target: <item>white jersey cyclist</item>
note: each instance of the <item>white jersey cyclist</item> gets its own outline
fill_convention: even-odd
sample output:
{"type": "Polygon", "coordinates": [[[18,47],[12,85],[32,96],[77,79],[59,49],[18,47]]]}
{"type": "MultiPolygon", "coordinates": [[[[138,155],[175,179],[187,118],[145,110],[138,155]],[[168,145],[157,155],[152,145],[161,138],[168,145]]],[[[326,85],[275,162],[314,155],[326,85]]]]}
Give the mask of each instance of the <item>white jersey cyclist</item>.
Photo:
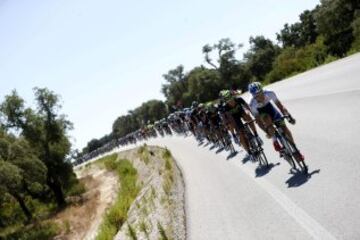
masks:
{"type": "Polygon", "coordinates": [[[255,117],[261,116],[264,114],[268,114],[275,121],[281,119],[282,116],[280,112],[275,108],[274,104],[277,104],[279,101],[276,95],[273,91],[263,90],[262,92],[264,97],[263,101],[258,101],[256,98],[252,98],[249,105],[252,113],[255,117]]]}
{"type": "MultiPolygon", "coordinates": [[[[279,125],[278,127],[282,128],[285,134],[289,140],[294,145],[297,150],[296,157],[298,161],[303,161],[304,157],[297,148],[296,146],[291,132],[286,125],[282,117],[284,115],[291,116],[288,111],[279,100],[274,92],[263,89],[260,82],[253,82],[255,83],[250,83],[248,89],[252,96],[250,103],[250,108],[258,124],[265,132],[269,138],[272,137],[275,149],[278,151],[279,149],[276,145],[277,142],[275,134],[275,130],[273,124],[279,125]]],[[[295,119],[290,117],[289,123],[295,124],[295,119]]]]}

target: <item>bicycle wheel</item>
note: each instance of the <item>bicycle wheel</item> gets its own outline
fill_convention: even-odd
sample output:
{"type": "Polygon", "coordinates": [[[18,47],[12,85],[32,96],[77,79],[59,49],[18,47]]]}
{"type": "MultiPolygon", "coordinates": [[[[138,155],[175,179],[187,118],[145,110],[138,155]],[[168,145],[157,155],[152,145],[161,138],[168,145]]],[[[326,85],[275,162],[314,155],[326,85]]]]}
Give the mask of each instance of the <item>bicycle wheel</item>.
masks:
{"type": "Polygon", "coordinates": [[[296,167],[295,163],[291,154],[285,153],[284,152],[284,156],[283,156],[286,161],[290,164],[291,168],[296,169],[296,167]]]}
{"type": "Polygon", "coordinates": [[[292,157],[294,160],[292,161],[296,162],[297,166],[300,168],[300,171],[306,174],[307,174],[308,170],[308,168],[304,161],[298,161],[295,156],[295,154],[299,154],[299,152],[295,146],[289,141],[287,141],[288,144],[291,148],[292,157]]]}
{"type": "Polygon", "coordinates": [[[295,157],[295,160],[301,171],[302,172],[306,174],[308,173],[308,168],[304,161],[297,161],[295,157]]]}
{"type": "Polygon", "coordinates": [[[263,150],[262,149],[259,156],[260,164],[263,166],[269,167],[267,166],[269,166],[267,158],[263,150]]]}

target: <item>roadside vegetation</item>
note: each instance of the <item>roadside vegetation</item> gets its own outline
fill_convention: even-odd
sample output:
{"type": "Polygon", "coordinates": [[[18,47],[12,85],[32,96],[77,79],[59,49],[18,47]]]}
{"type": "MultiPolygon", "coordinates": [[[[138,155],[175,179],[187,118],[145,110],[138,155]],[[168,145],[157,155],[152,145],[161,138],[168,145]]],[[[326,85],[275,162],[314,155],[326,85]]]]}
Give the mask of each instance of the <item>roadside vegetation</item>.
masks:
{"type": "Polygon", "coordinates": [[[103,164],[107,170],[114,171],[117,173],[120,183],[119,189],[118,196],[115,202],[108,210],[104,218],[98,234],[96,238],[98,240],[110,240],[114,237],[121,227],[127,220],[127,213],[131,205],[138,194],[140,189],[137,182],[137,171],[132,165],[130,161],[125,159],[117,159],[117,154],[112,154],[114,155],[107,156],[99,160],[99,163],[103,164]]]}
{"type": "Polygon", "coordinates": [[[74,173],[69,159],[72,153],[68,132],[73,126],[60,111],[60,97],[53,92],[45,88],[34,88],[36,108],[27,107],[24,101],[14,89],[0,104],[0,239],[49,239],[62,229],[47,219],[52,215],[61,211],[67,206],[67,197],[83,194],[85,187],[79,182],[74,173]]]}
{"type": "Polygon", "coordinates": [[[227,38],[222,39],[215,43],[203,45],[202,51],[205,63],[187,70],[181,65],[171,69],[163,75],[165,82],[162,86],[161,91],[165,97],[166,101],[152,100],[145,102],[140,106],[117,118],[113,124],[111,133],[99,139],[92,139],[83,150],[82,155],[90,152],[104,145],[111,140],[122,137],[138,129],[148,121],[155,121],[165,117],[176,108],[190,106],[192,101],[205,102],[217,99],[220,90],[235,87],[246,92],[248,83],[252,81],[258,81],[267,84],[275,82],[355,53],[360,51],[360,2],[356,0],[321,0],[319,5],[313,9],[304,11],[300,14],[298,22],[285,24],[276,35],[277,43],[261,35],[249,37],[250,48],[244,53],[242,58],[238,57],[237,52],[244,44],[236,43],[227,38]]]}

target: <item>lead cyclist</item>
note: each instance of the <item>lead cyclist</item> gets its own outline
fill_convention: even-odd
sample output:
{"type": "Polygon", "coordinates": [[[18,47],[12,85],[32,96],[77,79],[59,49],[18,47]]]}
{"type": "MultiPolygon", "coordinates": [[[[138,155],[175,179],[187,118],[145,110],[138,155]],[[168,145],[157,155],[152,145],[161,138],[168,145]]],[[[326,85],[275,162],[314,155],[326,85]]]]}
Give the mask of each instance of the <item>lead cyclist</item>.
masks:
{"type": "MultiPolygon", "coordinates": [[[[248,89],[252,97],[250,103],[250,107],[251,111],[255,118],[257,123],[266,133],[268,138],[272,138],[274,147],[276,151],[280,151],[281,148],[275,136],[274,122],[280,122],[279,127],[284,131],[285,135],[290,142],[294,145],[297,151],[294,155],[297,161],[304,161],[304,156],[300,152],[296,146],[292,133],[286,125],[282,117],[285,116],[291,116],[287,109],[284,106],[277,97],[273,91],[263,90],[261,83],[257,82],[249,83],[248,89]],[[280,111],[279,113],[278,108],[280,111]]],[[[288,123],[295,124],[295,120],[291,117],[288,123]]]]}

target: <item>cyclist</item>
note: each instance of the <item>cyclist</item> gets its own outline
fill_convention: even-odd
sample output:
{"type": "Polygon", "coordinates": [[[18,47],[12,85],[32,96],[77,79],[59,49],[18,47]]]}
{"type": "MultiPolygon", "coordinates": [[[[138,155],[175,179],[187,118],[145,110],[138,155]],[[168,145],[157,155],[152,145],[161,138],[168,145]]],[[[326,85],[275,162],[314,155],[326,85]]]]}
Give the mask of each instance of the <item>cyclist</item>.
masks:
{"type": "Polygon", "coordinates": [[[190,117],[190,128],[192,132],[195,137],[198,137],[197,132],[199,127],[198,126],[200,122],[200,120],[198,116],[199,110],[199,105],[197,101],[193,101],[192,103],[190,117]]]}
{"type": "MultiPolygon", "coordinates": [[[[224,99],[225,104],[223,109],[232,129],[234,129],[240,140],[241,145],[243,146],[249,157],[253,158],[250,148],[249,140],[246,136],[243,122],[240,120],[242,119],[247,122],[250,122],[252,119],[249,113],[250,112],[250,108],[243,98],[239,96],[235,97],[229,90],[224,90],[220,92],[220,96],[224,99]]],[[[254,135],[260,143],[262,142],[258,136],[258,134],[254,122],[251,122],[249,125],[254,135]]]]}
{"type": "Polygon", "coordinates": [[[274,122],[279,122],[279,125],[283,130],[287,138],[295,147],[297,151],[295,155],[296,160],[303,161],[304,157],[297,148],[294,141],[292,134],[282,118],[283,115],[290,116],[289,123],[295,124],[295,119],[293,119],[288,111],[279,100],[276,95],[273,91],[263,90],[261,83],[257,82],[249,83],[248,89],[252,97],[250,104],[251,111],[255,118],[258,124],[266,133],[268,138],[272,138],[274,147],[276,151],[280,151],[281,148],[274,135],[275,131],[274,126],[274,122]],[[279,108],[280,112],[276,109],[279,108]],[[275,104],[277,108],[273,105],[275,104]]]}

